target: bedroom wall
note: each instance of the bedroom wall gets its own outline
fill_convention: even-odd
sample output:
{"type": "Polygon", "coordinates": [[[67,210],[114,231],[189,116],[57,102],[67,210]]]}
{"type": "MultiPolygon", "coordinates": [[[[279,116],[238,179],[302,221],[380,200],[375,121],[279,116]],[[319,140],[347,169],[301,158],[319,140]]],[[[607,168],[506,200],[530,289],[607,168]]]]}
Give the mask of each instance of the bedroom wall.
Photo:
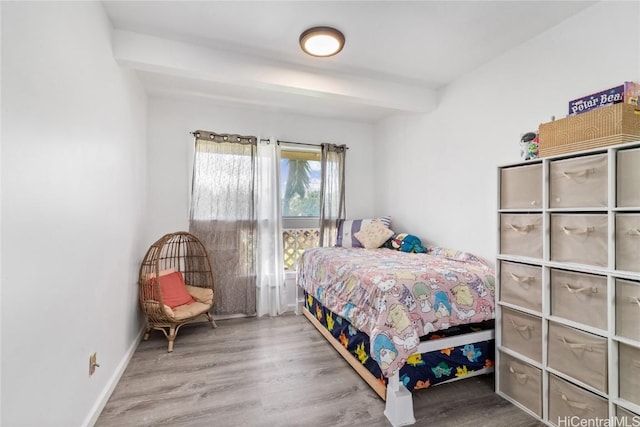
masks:
{"type": "MultiPolygon", "coordinates": [[[[149,187],[147,203],[150,214],[147,220],[146,241],[151,243],[166,233],[178,230],[188,230],[189,203],[194,141],[190,132],[199,129],[223,133],[236,133],[246,135],[253,135],[264,138],[272,136],[281,140],[317,144],[324,142],[346,144],[349,148],[346,159],[346,208],[348,218],[361,218],[385,214],[374,210],[373,163],[373,125],[364,122],[337,120],[282,112],[266,108],[241,106],[230,103],[222,104],[205,99],[187,100],[165,96],[154,96],[149,99],[148,179],[149,187]]],[[[296,300],[295,274],[287,273],[285,283],[285,303],[289,312],[295,310],[296,300]]]]}
{"type": "Polygon", "coordinates": [[[638,30],[640,2],[600,2],[535,38],[511,50],[461,78],[440,92],[437,110],[430,114],[397,116],[378,123],[375,128],[376,142],[376,210],[393,214],[395,231],[416,234],[426,242],[473,252],[493,262],[497,248],[497,165],[519,161],[519,140],[522,133],[534,130],[552,117],[565,118],[569,100],[629,81],[640,81],[640,34],[638,30]]]}
{"type": "Polygon", "coordinates": [[[194,140],[190,132],[199,129],[223,133],[235,133],[266,138],[272,136],[282,140],[316,144],[324,142],[347,144],[349,148],[346,159],[346,192],[347,216],[353,218],[382,214],[373,210],[374,189],[371,184],[375,172],[372,167],[373,161],[373,125],[364,122],[346,121],[287,113],[257,107],[253,108],[231,104],[222,105],[205,99],[186,100],[160,96],[149,98],[148,157],[148,175],[149,189],[147,203],[151,214],[147,222],[147,241],[152,242],[166,233],[182,229],[188,230],[189,200],[189,188],[191,178],[194,140]]]}
{"type": "Polygon", "coordinates": [[[2,426],[73,426],[92,425],[136,345],[142,325],[137,306],[137,269],[144,252],[146,125],[146,97],[135,75],[118,67],[113,58],[110,43],[110,25],[100,2],[2,2],[2,165],[2,209],[1,394],[2,426]],[[99,367],[93,376],[89,376],[89,355],[97,351],[99,367]]]}

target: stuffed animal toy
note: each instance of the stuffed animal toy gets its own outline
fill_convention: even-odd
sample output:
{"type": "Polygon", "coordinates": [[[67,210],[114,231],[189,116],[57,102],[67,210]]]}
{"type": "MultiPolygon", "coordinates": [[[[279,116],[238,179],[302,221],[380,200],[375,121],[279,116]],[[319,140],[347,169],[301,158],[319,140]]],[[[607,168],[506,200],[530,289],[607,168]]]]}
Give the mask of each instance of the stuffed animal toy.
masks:
{"type": "Polygon", "coordinates": [[[386,242],[384,246],[388,248],[397,250],[405,252],[420,253],[426,253],[426,249],[422,246],[421,241],[417,236],[412,235],[405,233],[398,233],[393,236],[386,242]]]}
{"type": "Polygon", "coordinates": [[[522,160],[528,160],[536,158],[539,156],[538,144],[539,141],[537,132],[528,132],[523,134],[520,141],[520,152],[522,160]]]}

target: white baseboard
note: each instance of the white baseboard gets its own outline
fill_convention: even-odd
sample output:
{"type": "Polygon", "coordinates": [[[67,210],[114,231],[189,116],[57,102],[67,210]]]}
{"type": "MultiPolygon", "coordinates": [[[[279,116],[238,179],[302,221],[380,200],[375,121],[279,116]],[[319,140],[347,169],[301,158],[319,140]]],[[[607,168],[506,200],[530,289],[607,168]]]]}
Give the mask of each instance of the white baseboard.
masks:
{"type": "Polygon", "coordinates": [[[109,380],[82,424],[83,427],[90,427],[94,426],[96,422],[123,374],[127,367],[141,340],[146,329],[146,323],[144,323],[133,341],[129,347],[109,380]]]}
{"type": "Polygon", "coordinates": [[[297,308],[297,304],[295,303],[291,303],[287,304],[287,307],[285,312],[296,312],[297,308]]]}
{"type": "Polygon", "coordinates": [[[212,316],[214,320],[215,321],[232,319],[241,318],[256,317],[256,315],[249,315],[238,313],[240,314],[213,314],[212,316]]]}

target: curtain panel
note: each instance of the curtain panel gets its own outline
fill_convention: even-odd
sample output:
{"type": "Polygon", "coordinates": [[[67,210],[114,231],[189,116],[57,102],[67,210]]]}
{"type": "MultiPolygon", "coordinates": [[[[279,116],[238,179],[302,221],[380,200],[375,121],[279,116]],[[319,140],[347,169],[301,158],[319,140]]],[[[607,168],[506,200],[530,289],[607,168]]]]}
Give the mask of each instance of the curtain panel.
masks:
{"type": "MultiPolygon", "coordinates": [[[[196,131],[190,212],[189,231],[201,240],[209,254],[215,281],[215,299],[212,313],[219,315],[243,314],[276,316],[283,313],[286,307],[282,217],[280,164],[281,158],[280,146],[275,139],[257,141],[257,137],[196,131]]],[[[321,144],[320,246],[335,245],[338,220],[345,217],[345,145],[321,144]]]]}
{"type": "Polygon", "coordinates": [[[274,138],[267,140],[259,140],[257,148],[256,201],[257,215],[257,242],[256,249],[257,293],[257,316],[267,315],[274,316],[282,314],[286,306],[284,289],[285,279],[284,266],[280,168],[280,146],[274,138]]]}
{"type": "Polygon", "coordinates": [[[320,218],[320,231],[319,246],[330,246],[334,245],[336,241],[338,220],[345,218],[345,158],[347,149],[346,145],[338,145],[323,143],[321,146],[321,171],[320,218]]]}
{"type": "Polygon", "coordinates": [[[256,234],[255,197],[257,139],[252,136],[246,136],[199,131],[195,131],[195,149],[193,171],[189,231],[202,241],[209,255],[215,280],[215,299],[212,314],[241,314],[252,315],[256,313],[256,278],[255,245],[256,234]]]}

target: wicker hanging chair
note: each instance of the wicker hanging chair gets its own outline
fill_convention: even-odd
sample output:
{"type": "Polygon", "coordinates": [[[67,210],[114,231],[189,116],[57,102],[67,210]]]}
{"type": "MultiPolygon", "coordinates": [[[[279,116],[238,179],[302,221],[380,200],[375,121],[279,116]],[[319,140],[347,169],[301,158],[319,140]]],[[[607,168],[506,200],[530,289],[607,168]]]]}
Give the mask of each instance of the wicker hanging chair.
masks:
{"type": "MultiPolygon", "coordinates": [[[[165,235],[151,245],[146,254],[140,268],[139,279],[139,294],[141,307],[147,318],[147,329],[144,336],[144,340],[148,340],[151,329],[159,330],[163,332],[168,341],[168,352],[172,352],[175,338],[180,327],[184,325],[206,317],[213,327],[217,327],[209,311],[213,305],[214,297],[214,280],[208,256],[202,243],[192,234],[185,232],[176,232],[165,235]],[[170,290],[167,286],[169,278],[176,278],[184,282],[188,294],[195,300],[187,304],[171,307],[173,302],[170,290]],[[163,299],[163,288],[163,282],[165,293],[163,299]],[[183,276],[175,274],[179,271],[183,276]]],[[[183,295],[185,286],[179,286],[183,295]]]]}

